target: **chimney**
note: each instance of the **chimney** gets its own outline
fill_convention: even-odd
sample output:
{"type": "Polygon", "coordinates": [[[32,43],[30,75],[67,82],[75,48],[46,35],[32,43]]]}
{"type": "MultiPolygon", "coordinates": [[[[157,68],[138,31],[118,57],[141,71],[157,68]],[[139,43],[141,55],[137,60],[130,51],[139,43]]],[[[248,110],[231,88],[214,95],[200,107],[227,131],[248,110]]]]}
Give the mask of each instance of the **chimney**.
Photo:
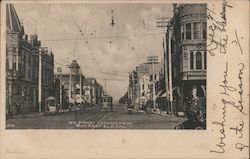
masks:
{"type": "Polygon", "coordinates": [[[34,43],[34,36],[32,35],[30,35],[30,42],[32,46],[34,43]]]}
{"type": "Polygon", "coordinates": [[[41,41],[40,40],[38,41],[37,42],[38,47],[42,46],[41,45],[41,41]]]}
{"type": "Polygon", "coordinates": [[[26,34],[25,33],[24,38],[27,42],[28,40],[28,35],[26,34]]]}

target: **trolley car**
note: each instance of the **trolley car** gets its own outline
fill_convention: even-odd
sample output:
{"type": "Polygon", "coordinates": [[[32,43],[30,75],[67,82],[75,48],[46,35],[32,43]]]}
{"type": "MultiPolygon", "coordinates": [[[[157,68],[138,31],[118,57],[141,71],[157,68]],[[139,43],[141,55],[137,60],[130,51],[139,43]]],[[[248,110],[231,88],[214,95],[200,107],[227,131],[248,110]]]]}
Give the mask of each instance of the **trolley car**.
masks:
{"type": "Polygon", "coordinates": [[[51,96],[51,97],[46,98],[45,101],[45,105],[46,109],[45,114],[56,114],[58,111],[58,107],[56,98],[51,96]]]}
{"type": "Polygon", "coordinates": [[[105,111],[113,111],[113,101],[112,96],[108,95],[103,95],[101,100],[102,106],[102,108],[101,109],[105,111]]]}

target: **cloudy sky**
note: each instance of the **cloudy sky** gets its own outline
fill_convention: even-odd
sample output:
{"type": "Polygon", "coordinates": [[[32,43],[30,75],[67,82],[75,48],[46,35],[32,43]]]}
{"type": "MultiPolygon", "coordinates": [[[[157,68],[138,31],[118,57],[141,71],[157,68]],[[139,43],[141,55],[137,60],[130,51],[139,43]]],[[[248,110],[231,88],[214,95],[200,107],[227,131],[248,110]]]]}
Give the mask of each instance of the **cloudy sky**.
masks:
{"type": "MultiPolygon", "coordinates": [[[[26,34],[32,34],[37,33],[38,37],[42,42],[42,46],[48,46],[55,55],[55,70],[61,64],[66,65],[70,63],[73,59],[77,59],[81,67],[83,73],[88,77],[95,77],[104,87],[104,79],[107,79],[106,85],[109,93],[117,99],[126,92],[128,84],[128,73],[141,63],[145,62],[147,56],[156,55],[161,59],[162,55],[162,44],[164,29],[156,27],[157,18],[164,17],[168,18],[172,16],[172,5],[168,4],[109,4],[55,4],[45,4],[31,3],[29,4],[14,4],[17,13],[24,26],[26,34]],[[111,9],[113,13],[115,25],[111,27],[111,9]]],[[[68,72],[67,68],[63,67],[63,71],[68,72]]]]}

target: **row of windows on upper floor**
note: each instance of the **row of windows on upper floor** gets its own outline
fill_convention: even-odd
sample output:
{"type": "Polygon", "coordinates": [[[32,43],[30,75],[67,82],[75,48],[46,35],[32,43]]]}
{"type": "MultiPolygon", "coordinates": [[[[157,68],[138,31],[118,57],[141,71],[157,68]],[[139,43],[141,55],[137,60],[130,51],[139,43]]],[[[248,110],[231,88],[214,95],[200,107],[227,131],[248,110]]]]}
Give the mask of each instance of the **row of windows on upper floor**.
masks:
{"type": "Polygon", "coordinates": [[[183,40],[187,40],[202,39],[206,39],[207,35],[207,23],[203,22],[204,23],[200,22],[196,22],[192,23],[187,23],[182,25],[181,28],[181,39],[183,40]]]}
{"type": "MultiPolygon", "coordinates": [[[[18,55],[17,52],[17,48],[15,47],[9,49],[10,51],[10,52],[6,60],[7,66],[7,70],[12,70],[17,71],[19,67],[20,69],[22,64],[24,67],[26,63],[27,65],[28,63],[27,67],[28,65],[27,69],[30,69],[31,65],[32,66],[36,67],[33,65],[37,64],[38,60],[38,56],[35,56],[30,54],[26,54],[24,50],[22,50],[21,55],[18,55]]],[[[49,61],[44,58],[42,58],[42,64],[45,69],[53,69],[53,65],[50,64],[51,61],[49,61]]]]}
{"type": "Polygon", "coordinates": [[[191,70],[195,70],[193,69],[199,70],[206,69],[207,62],[207,58],[206,51],[203,52],[197,51],[195,54],[192,50],[190,53],[190,66],[189,66],[191,70]]]}

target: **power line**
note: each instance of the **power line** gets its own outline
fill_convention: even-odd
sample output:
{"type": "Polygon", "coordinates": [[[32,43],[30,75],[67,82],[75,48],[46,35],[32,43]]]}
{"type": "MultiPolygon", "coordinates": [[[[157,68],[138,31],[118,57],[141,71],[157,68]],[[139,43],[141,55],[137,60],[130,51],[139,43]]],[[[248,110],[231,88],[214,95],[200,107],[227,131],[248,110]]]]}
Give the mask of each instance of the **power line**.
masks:
{"type": "MultiPolygon", "coordinates": [[[[84,37],[84,40],[92,40],[105,39],[125,39],[123,38],[132,39],[141,38],[146,36],[157,35],[161,35],[167,33],[165,32],[154,32],[152,33],[139,34],[127,35],[121,35],[107,36],[91,37],[84,37]]],[[[42,41],[76,41],[83,40],[82,38],[60,38],[56,39],[42,39],[42,41]]],[[[24,40],[18,40],[21,41],[28,41],[23,39],[24,40]]]]}
{"type": "MultiPolygon", "coordinates": [[[[155,33],[151,33],[139,34],[135,35],[137,34],[127,36],[125,35],[108,36],[90,37],[84,37],[84,40],[91,40],[106,39],[129,39],[144,38],[146,36],[157,35],[161,35],[167,33],[165,32],[159,32],[155,33]]],[[[80,38],[64,38],[60,39],[45,39],[42,41],[74,41],[83,40],[80,38]]]]}
{"type": "Polygon", "coordinates": [[[117,81],[124,82],[129,80],[127,79],[121,79],[107,78],[95,78],[99,80],[104,80],[117,81]]]}
{"type": "MultiPolygon", "coordinates": [[[[93,72],[97,72],[100,73],[114,76],[127,77],[127,76],[123,74],[122,76],[122,73],[119,73],[115,71],[111,72],[98,71],[87,67],[83,67],[87,70],[89,70],[93,72]]],[[[61,63],[62,61],[54,59],[55,63],[56,63],[61,66],[69,66],[67,64],[63,64],[61,63]]]]}
{"type": "MultiPolygon", "coordinates": [[[[80,27],[77,23],[75,19],[72,14],[72,8],[71,10],[70,6],[67,7],[69,7],[69,11],[72,19],[74,23],[79,31],[81,36],[85,42],[85,44],[88,44],[88,42],[85,38],[83,33],[80,27]]],[[[93,58],[92,59],[95,63],[98,68],[102,71],[102,69],[99,64],[96,60],[97,59],[93,58]]],[[[89,45],[87,45],[87,46],[90,51],[89,45]]],[[[93,54],[94,53],[90,54],[93,55],[93,54]]]]}

